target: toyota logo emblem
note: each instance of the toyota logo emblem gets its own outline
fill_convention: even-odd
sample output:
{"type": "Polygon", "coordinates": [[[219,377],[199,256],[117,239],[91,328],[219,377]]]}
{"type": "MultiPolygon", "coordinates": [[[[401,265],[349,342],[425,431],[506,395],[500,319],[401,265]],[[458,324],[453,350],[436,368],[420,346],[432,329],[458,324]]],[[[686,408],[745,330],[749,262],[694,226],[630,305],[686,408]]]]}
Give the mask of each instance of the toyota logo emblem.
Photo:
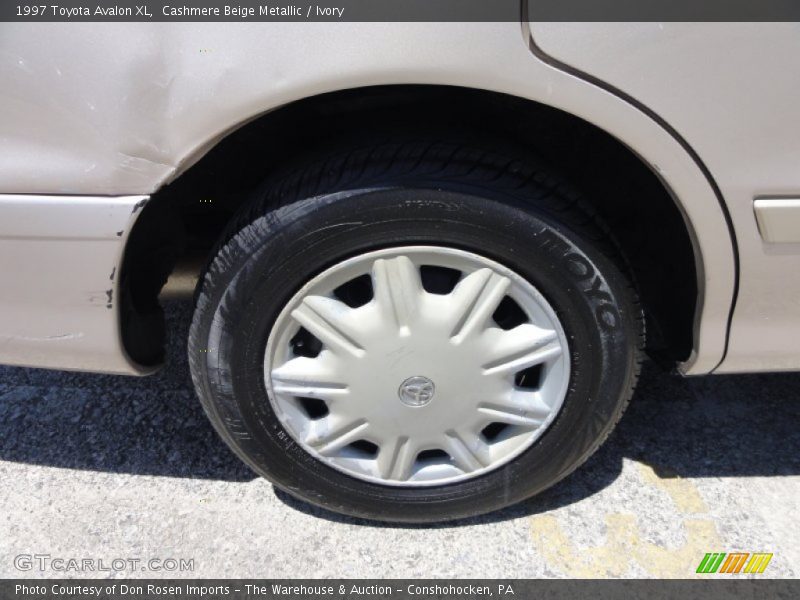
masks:
{"type": "Polygon", "coordinates": [[[429,379],[422,376],[415,376],[407,379],[401,384],[398,393],[399,399],[408,406],[417,407],[427,405],[433,397],[435,392],[435,384],[429,379]]]}

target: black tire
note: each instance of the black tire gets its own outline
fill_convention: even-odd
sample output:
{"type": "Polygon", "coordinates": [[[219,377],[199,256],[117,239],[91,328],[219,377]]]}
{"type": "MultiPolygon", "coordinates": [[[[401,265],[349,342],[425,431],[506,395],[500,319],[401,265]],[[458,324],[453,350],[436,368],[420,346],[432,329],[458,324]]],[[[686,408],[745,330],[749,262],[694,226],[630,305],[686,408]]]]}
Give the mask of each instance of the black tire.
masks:
{"type": "Polygon", "coordinates": [[[286,492],[332,511],[381,521],[432,522],[455,519],[492,511],[531,497],[558,482],[585,461],[608,436],[630,399],[638,375],[643,339],[643,320],[635,293],[611,239],[572,190],[529,158],[510,160],[501,154],[455,145],[408,142],[372,148],[324,159],[265,185],[224,236],[202,280],[189,336],[189,357],[194,384],[209,417],[220,435],[248,465],[286,492]],[[552,304],[569,339],[571,366],[569,390],[558,416],[541,438],[511,462],[479,477],[446,485],[413,488],[382,485],[353,478],[316,460],[293,440],[272,412],[262,375],[266,340],[279,312],[302,285],[325,268],[351,256],[378,248],[416,244],[442,245],[473,251],[507,266],[529,280],[552,304]]]}

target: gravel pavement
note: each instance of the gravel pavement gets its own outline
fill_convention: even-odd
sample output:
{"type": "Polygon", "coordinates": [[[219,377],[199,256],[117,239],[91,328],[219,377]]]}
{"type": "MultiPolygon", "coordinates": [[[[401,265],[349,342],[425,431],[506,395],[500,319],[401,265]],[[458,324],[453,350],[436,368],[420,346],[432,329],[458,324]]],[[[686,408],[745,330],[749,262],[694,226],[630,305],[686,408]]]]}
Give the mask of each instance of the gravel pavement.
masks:
{"type": "Polygon", "coordinates": [[[691,577],[705,552],[767,552],[775,554],[763,576],[797,577],[800,568],[800,374],[752,375],[683,379],[646,364],[638,392],[622,422],[603,448],[580,470],[539,498],[491,515],[436,527],[391,527],[334,515],[297,501],[256,477],[227,450],[208,424],[191,387],[183,346],[190,311],[186,303],[172,302],[167,313],[173,324],[168,366],[157,375],[142,379],[0,367],[0,577],[38,576],[361,577],[691,577]],[[94,573],[62,572],[52,568],[19,571],[14,557],[34,554],[93,560],[97,568],[125,558],[125,568],[94,573]],[[190,560],[184,572],[146,570],[171,558],[190,560]],[[142,560],[134,570],[129,559],[142,560]]]}

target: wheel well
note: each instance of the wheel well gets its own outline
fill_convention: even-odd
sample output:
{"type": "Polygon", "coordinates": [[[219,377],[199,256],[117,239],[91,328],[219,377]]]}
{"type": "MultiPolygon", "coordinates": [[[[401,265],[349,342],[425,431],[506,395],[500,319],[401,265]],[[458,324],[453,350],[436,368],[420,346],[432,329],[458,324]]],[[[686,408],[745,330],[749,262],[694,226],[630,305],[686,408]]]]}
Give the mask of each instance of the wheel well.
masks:
{"type": "Polygon", "coordinates": [[[164,327],[158,295],[173,290],[172,279],[194,282],[224,228],[258,183],[273,173],[335,146],[407,132],[456,134],[464,138],[502,140],[528,148],[582,191],[617,239],[637,285],[647,317],[648,351],[655,358],[673,362],[686,359],[691,351],[694,317],[698,298],[696,261],[689,230],[670,192],[644,161],[611,135],[577,117],[536,102],[486,91],[440,86],[383,86],[334,92],[298,101],[266,114],[231,133],[189,169],[152,196],[131,232],[121,271],[121,331],[126,351],[133,360],[144,365],[158,364],[163,358],[164,327]]]}

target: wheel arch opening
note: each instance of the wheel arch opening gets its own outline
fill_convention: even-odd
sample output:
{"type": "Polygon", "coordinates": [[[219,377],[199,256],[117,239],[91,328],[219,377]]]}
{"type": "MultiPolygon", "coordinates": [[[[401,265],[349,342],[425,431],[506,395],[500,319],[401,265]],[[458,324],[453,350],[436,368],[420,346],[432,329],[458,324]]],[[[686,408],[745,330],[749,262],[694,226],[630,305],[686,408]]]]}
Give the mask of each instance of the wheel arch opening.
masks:
{"type": "Polygon", "coordinates": [[[120,325],[124,348],[132,360],[147,367],[164,361],[165,329],[161,302],[169,298],[190,297],[199,275],[227,224],[249,199],[253,189],[266,178],[338,147],[414,133],[465,138],[478,144],[484,138],[526,148],[579,189],[619,242],[641,297],[647,320],[647,351],[653,357],[669,365],[687,359],[692,349],[695,314],[698,308],[698,266],[703,264],[693,245],[691,230],[670,190],[642,158],[610,134],[571,114],[527,99],[477,89],[424,85],[393,85],[344,90],[298,100],[249,121],[223,138],[182,174],[153,194],[129,235],[120,275],[120,325]]]}

